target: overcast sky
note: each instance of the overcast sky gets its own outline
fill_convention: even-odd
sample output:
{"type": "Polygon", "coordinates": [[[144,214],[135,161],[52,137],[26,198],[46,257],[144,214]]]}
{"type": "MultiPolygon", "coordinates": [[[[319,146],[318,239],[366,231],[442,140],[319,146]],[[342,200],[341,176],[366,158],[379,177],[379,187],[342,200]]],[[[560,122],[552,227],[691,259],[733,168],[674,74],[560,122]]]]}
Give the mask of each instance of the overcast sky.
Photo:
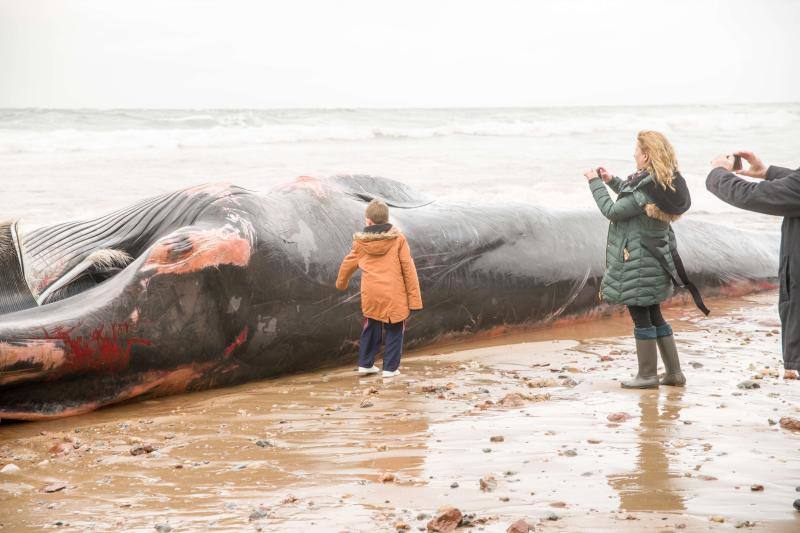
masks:
{"type": "Polygon", "coordinates": [[[518,1],[366,0],[214,1],[124,0],[0,0],[0,107],[152,107],[156,108],[245,107],[422,107],[777,102],[800,101],[800,0],[540,0],[518,1]]]}

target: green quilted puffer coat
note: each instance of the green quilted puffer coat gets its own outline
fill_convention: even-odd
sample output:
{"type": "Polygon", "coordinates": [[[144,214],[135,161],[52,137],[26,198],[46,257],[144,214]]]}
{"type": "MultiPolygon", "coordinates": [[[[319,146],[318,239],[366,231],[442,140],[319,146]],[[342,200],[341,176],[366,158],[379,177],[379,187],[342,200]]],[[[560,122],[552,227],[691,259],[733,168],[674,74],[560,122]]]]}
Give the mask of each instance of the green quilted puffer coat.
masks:
{"type": "Polygon", "coordinates": [[[607,186],[619,194],[616,203],[611,199],[603,181],[597,177],[589,182],[593,196],[602,214],[610,220],[606,252],[606,268],[601,287],[601,297],[610,303],[637,306],[649,306],[661,303],[673,294],[673,282],[667,272],[653,254],[642,245],[642,239],[648,237],[657,243],[653,248],[664,258],[676,279],[677,275],[670,248],[675,246],[675,238],[669,223],[679,218],[659,210],[652,199],[644,190],[644,186],[653,181],[649,175],[631,184],[615,176],[607,186]]]}

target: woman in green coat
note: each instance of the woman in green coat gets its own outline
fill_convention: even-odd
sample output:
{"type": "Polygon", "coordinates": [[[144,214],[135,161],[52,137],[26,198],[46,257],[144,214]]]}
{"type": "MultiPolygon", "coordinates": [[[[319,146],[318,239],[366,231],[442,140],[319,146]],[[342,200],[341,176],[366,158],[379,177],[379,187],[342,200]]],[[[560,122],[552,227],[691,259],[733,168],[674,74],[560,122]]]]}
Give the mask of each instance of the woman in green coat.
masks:
{"type": "Polygon", "coordinates": [[[677,246],[670,224],[689,208],[691,202],[686,182],[678,171],[674,150],[668,140],[659,132],[643,131],[638,134],[634,157],[638,170],[624,181],[611,175],[601,168],[584,173],[597,204],[603,215],[610,220],[606,253],[606,268],[601,287],[601,297],[610,303],[626,305],[633,320],[638,362],[638,374],[633,380],[622,382],[622,388],[657,388],[659,384],[681,386],[685,383],[672,330],[661,314],[660,304],[671,296],[673,291],[673,280],[678,278],[672,252],[677,246]],[[660,381],[656,371],[659,350],[667,372],[660,381]],[[618,194],[616,203],[610,197],[606,186],[618,194]]]}

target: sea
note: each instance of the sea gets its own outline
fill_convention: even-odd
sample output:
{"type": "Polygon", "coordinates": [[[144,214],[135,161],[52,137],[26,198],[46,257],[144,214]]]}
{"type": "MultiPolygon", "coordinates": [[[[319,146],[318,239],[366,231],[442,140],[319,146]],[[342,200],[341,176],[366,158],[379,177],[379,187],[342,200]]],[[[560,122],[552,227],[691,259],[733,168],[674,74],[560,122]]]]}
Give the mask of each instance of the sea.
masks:
{"type": "Polygon", "coordinates": [[[0,109],[0,220],[18,219],[27,228],[97,216],[153,195],[202,183],[223,181],[261,192],[301,176],[324,177],[337,174],[368,174],[400,180],[439,200],[483,204],[529,203],[556,209],[596,209],[582,172],[601,165],[623,178],[634,170],[633,155],[637,131],[644,129],[662,131],[672,142],[692,194],[693,208],[687,216],[753,230],[778,230],[780,221],[773,217],[737,211],[706,192],[705,179],[714,155],[745,149],[754,151],[767,163],[796,168],[800,163],[800,103],[672,106],[425,109],[0,109]]]}

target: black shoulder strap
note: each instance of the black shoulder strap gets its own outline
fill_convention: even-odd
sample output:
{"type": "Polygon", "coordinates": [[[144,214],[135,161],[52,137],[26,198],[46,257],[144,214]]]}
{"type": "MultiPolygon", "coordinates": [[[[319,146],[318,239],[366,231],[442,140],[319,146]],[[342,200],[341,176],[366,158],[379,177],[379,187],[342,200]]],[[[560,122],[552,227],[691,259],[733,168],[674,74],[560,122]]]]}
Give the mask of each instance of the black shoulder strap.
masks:
{"type": "Polygon", "coordinates": [[[697,288],[688,277],[682,260],[676,248],[669,247],[679,279],[676,279],[667,262],[663,254],[658,252],[658,247],[663,246],[665,242],[654,237],[643,236],[641,240],[643,247],[652,255],[653,255],[670,277],[677,287],[682,287],[687,289],[690,293],[696,306],[707,316],[711,313],[704,303],[701,294],[697,288]]]}

